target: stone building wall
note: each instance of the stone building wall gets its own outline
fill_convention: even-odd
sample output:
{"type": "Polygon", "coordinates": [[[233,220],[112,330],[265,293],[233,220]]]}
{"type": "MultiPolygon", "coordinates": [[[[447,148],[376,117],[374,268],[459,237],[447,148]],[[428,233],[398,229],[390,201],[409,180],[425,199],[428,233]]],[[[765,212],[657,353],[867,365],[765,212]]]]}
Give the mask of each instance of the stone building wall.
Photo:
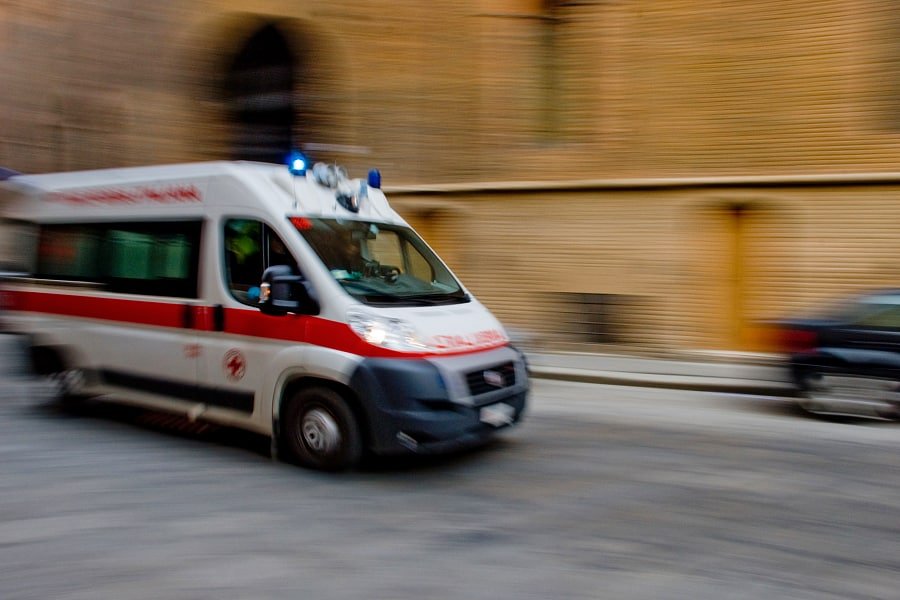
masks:
{"type": "Polygon", "coordinates": [[[778,0],[706,2],[691,1],[436,0],[432,2],[233,0],[138,2],[9,0],[0,4],[0,74],[3,78],[0,160],[32,171],[227,156],[228,116],[221,88],[229,62],[257,28],[274,23],[292,45],[299,75],[294,94],[303,118],[296,133],[298,144],[352,148],[348,156],[326,150],[320,154],[365,166],[378,162],[391,179],[403,183],[867,172],[895,170],[900,142],[900,87],[898,83],[900,18],[887,0],[801,2],[778,0]]]}
{"type": "Polygon", "coordinates": [[[836,297],[871,288],[900,288],[900,174],[860,178],[822,177],[659,181],[655,183],[607,180],[574,188],[493,189],[455,187],[440,191],[395,190],[392,202],[439,248],[451,267],[509,327],[534,343],[566,349],[604,351],[612,348],[661,353],[682,350],[776,350],[780,347],[771,322],[785,317],[810,314],[834,303],[836,297]]]}
{"type": "Polygon", "coordinates": [[[398,206],[486,302],[514,327],[564,347],[627,345],[643,348],[764,348],[767,340],[756,322],[810,308],[832,295],[875,285],[897,285],[896,180],[888,174],[900,169],[900,17],[888,0],[777,0],[702,2],[695,0],[459,0],[407,1],[164,0],[153,4],[105,0],[1,0],[0,10],[0,165],[31,172],[226,158],[233,153],[233,103],[225,91],[230,66],[253,34],[271,25],[288,44],[295,73],[293,138],[316,158],[345,163],[356,176],[377,165],[387,185],[398,188],[398,206]],[[856,174],[883,174],[883,178],[859,182],[856,174]],[[759,177],[778,177],[782,183],[759,184],[759,177]]]}

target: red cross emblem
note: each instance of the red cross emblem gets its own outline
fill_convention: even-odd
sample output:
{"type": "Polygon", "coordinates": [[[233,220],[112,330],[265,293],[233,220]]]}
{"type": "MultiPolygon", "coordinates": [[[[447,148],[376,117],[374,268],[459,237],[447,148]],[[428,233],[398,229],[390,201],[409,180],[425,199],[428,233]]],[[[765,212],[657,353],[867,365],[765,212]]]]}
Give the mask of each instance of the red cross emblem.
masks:
{"type": "Polygon", "coordinates": [[[238,381],[243,378],[246,370],[246,361],[242,353],[236,349],[230,349],[225,355],[223,362],[224,371],[227,378],[232,381],[238,381]]]}

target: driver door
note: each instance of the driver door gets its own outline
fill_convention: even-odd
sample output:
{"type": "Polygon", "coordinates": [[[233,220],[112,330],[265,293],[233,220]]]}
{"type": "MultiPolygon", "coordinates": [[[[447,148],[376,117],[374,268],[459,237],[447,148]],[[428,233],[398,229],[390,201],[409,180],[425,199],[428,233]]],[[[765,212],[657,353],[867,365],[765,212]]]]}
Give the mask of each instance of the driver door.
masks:
{"type": "Polygon", "coordinates": [[[205,391],[209,413],[223,419],[260,419],[266,373],[274,355],[289,342],[265,336],[267,331],[277,331],[290,325],[283,317],[265,315],[258,309],[259,287],[264,270],[272,265],[287,264],[297,269],[296,262],[273,227],[261,219],[241,217],[221,219],[219,256],[223,262],[220,272],[225,295],[217,324],[204,345],[205,365],[201,385],[205,391]]]}

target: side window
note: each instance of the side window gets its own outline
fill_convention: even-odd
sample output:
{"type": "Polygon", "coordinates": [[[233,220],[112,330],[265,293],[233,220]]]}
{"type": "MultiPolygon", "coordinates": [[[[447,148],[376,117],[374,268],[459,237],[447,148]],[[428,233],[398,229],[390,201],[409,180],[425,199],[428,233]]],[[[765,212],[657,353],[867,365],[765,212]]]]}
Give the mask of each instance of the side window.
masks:
{"type": "Polygon", "coordinates": [[[297,270],[296,262],[287,250],[286,246],[279,236],[265,223],[252,219],[228,219],[224,226],[224,247],[226,284],[233,297],[245,304],[255,305],[259,298],[259,287],[264,270],[271,265],[288,264],[297,270]]]}
{"type": "Polygon", "coordinates": [[[256,289],[256,299],[258,299],[258,288],[264,267],[262,247],[262,223],[253,220],[233,219],[225,222],[224,239],[225,265],[227,285],[233,296],[241,302],[250,303],[254,301],[251,297],[251,290],[256,289]]]}
{"type": "Polygon", "coordinates": [[[103,238],[101,228],[85,224],[73,226],[43,226],[40,232],[37,257],[36,276],[48,279],[102,283],[103,275],[103,266],[100,261],[103,238]]]}
{"type": "Polygon", "coordinates": [[[419,279],[426,282],[432,282],[436,279],[433,269],[429,263],[415,247],[407,241],[404,245],[408,258],[409,256],[410,273],[419,279]]]}
{"type": "Polygon", "coordinates": [[[862,327],[869,327],[883,329],[900,329],[900,306],[886,306],[878,310],[873,311],[856,320],[855,325],[862,327]]]}
{"type": "Polygon", "coordinates": [[[111,289],[133,293],[186,297],[197,297],[197,250],[199,239],[199,223],[191,232],[179,226],[160,226],[146,227],[122,226],[109,229],[105,235],[104,254],[107,261],[107,274],[111,289]]]}
{"type": "Polygon", "coordinates": [[[142,222],[138,223],[104,223],[64,225],[45,225],[40,230],[35,275],[45,279],[96,284],[109,291],[135,294],[195,298],[198,294],[199,249],[201,222],[142,222]]]}

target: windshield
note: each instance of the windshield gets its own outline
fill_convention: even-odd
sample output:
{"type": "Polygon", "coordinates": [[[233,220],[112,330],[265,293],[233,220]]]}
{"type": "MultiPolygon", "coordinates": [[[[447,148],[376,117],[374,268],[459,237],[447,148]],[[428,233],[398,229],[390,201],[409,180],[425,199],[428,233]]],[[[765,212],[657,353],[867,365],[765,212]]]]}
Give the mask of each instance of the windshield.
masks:
{"type": "Polygon", "coordinates": [[[372,305],[408,305],[451,304],[469,301],[468,297],[448,270],[415,232],[407,227],[362,221],[318,218],[292,217],[291,222],[346,291],[361,301],[372,305]]]}

